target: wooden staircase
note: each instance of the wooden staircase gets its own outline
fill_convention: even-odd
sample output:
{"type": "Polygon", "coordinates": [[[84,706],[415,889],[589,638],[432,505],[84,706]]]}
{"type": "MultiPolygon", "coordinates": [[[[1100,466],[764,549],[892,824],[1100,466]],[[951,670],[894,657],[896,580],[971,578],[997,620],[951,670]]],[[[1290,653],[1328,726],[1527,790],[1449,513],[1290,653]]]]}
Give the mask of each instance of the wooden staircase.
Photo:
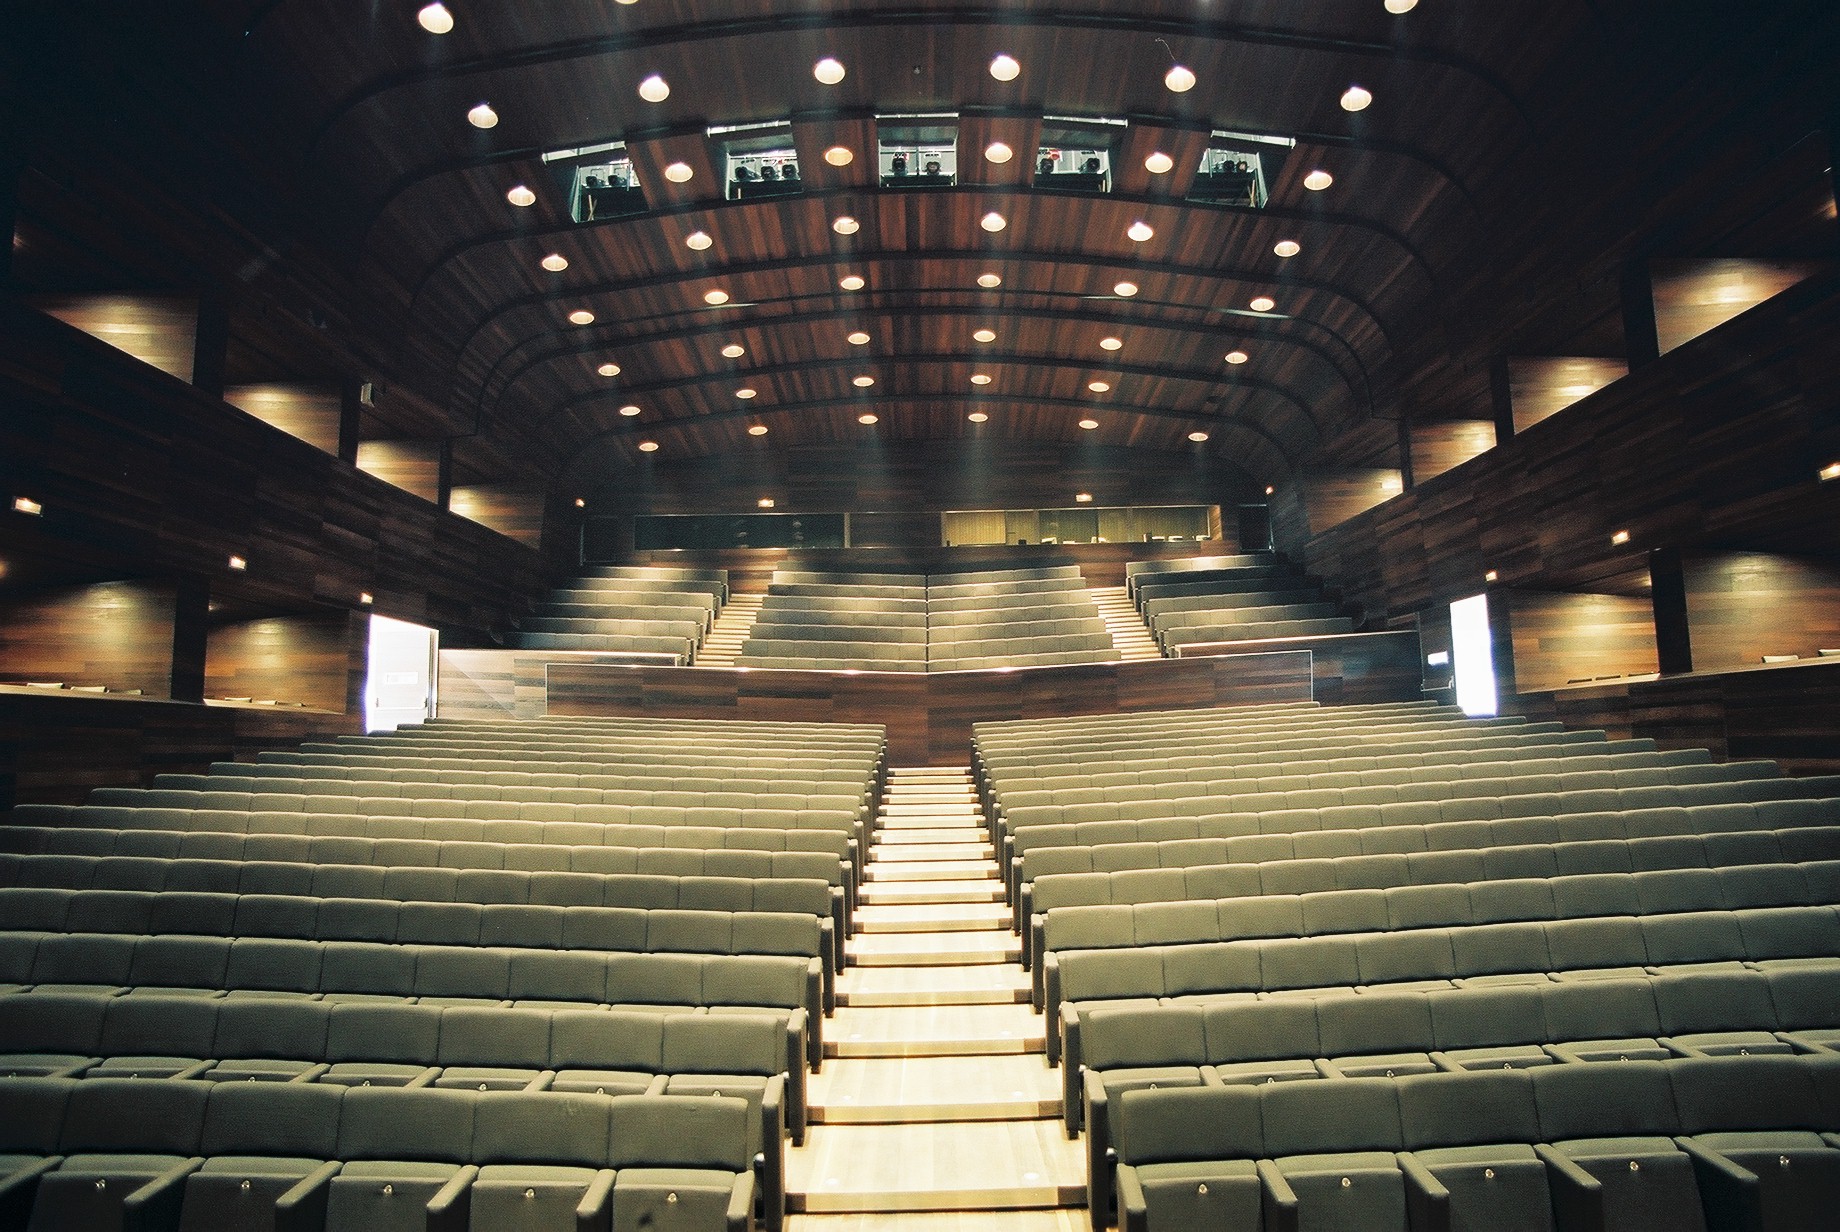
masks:
{"type": "Polygon", "coordinates": [[[1091,587],[1090,591],[1115,645],[1124,660],[1156,659],[1163,657],[1153,637],[1123,587],[1091,587]]]}
{"type": "Polygon", "coordinates": [[[812,1127],[805,1146],[788,1152],[789,1232],[971,1232],[1085,1232],[1083,1148],[1063,1133],[1059,1076],[1045,1064],[1044,1019],[1032,1009],[992,850],[969,776],[963,769],[892,769],[871,849],[847,967],[838,980],[838,1011],[826,1028],[826,1062],[810,1086],[812,1127]]]}
{"type": "Polygon", "coordinates": [[[717,616],[696,655],[695,666],[732,667],[759,614],[765,596],[761,593],[732,594],[717,616]]]}

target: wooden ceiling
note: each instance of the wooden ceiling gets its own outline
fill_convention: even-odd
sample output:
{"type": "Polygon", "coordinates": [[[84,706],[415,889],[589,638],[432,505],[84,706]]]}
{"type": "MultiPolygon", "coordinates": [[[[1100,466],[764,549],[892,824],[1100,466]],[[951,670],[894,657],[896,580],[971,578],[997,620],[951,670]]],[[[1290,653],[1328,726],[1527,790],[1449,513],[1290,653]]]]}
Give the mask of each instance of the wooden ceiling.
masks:
{"type": "MultiPolygon", "coordinates": [[[[1007,3],[720,0],[452,2],[453,31],[437,36],[417,25],[421,0],[191,0],[183,33],[128,67],[154,95],[175,42],[209,43],[165,94],[214,72],[221,105],[197,140],[216,143],[361,299],[383,376],[448,414],[463,472],[551,476],[588,445],[686,458],[750,447],[749,425],[768,425],[772,447],[853,439],[867,410],[887,436],[937,440],[974,431],[1045,442],[1083,440],[1164,450],[1203,448],[1263,481],[1321,462],[1367,463],[1392,446],[1401,414],[1488,417],[1488,359],[1512,329],[1562,337],[1602,320],[1602,294],[1572,314],[1551,309],[1569,289],[1542,284],[1537,305],[1493,281],[1514,238],[1553,225],[1553,202],[1529,199],[1528,184],[1589,194],[1554,156],[1610,131],[1578,165],[1606,178],[1657,100],[1689,87],[1714,39],[1733,36],[1698,6],[1555,0],[1426,0],[1399,16],[1375,0],[1017,0],[1007,3]],[[959,183],[943,188],[882,188],[876,180],[878,115],[955,116],[959,183]],[[548,152],[621,140],[643,183],[643,213],[579,224],[548,152]],[[787,121],[806,185],[798,195],[728,202],[720,127],[787,121]],[[1089,195],[1034,184],[1035,145],[1053,117],[1112,118],[1114,192],[1089,195]],[[1183,200],[1212,130],[1279,138],[1268,203],[1258,208],[1183,200]],[[1337,101],[1356,82],[1374,94],[1371,108],[1350,114],[1337,101]],[[1194,70],[1195,88],[1173,93],[1163,74],[1176,61],[1194,70]],[[644,102],[636,87],[654,73],[670,83],[668,100],[644,102]],[[835,86],[816,81],[812,65],[828,55],[847,70],[835,86]],[[500,118],[483,132],[465,118],[482,101],[500,118]],[[1021,65],[1008,83],[988,71],[998,52],[1021,65]],[[1474,317],[1483,302],[1510,306],[1494,327],[1474,317]],[[993,139],[1014,147],[1007,164],[983,159],[993,139]],[[819,156],[839,144],[855,156],[840,169],[819,156]],[[1143,160],[1160,151],[1175,165],[1158,175],[1143,160]],[[661,174],[678,161],[694,172],[683,184],[661,174]],[[1335,182],[1312,192],[1304,177],[1321,169],[1335,182]],[[506,198],[519,185],[536,197],[522,209],[506,198]]],[[[1750,11],[1744,46],[1835,23],[1822,4],[1780,2],[1750,11]]],[[[1655,165],[1617,166],[1614,186],[1640,212],[1655,165]]],[[[1513,252],[1537,281],[1539,253],[1513,252]]],[[[1585,241],[1552,230],[1554,252],[1585,241]]]]}

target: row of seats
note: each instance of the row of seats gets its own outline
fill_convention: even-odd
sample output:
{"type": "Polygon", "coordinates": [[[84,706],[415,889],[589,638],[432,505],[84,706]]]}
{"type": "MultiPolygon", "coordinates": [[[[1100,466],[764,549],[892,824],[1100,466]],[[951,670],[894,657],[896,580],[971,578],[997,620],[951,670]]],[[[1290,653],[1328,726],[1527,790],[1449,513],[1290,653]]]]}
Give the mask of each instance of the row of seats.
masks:
{"type": "Polygon", "coordinates": [[[1127,591],[1165,654],[1180,654],[1185,647],[1211,643],[1352,633],[1356,625],[1309,578],[1277,558],[1217,558],[1212,562],[1140,562],[1144,567],[1127,574],[1127,591]]]}
{"type": "Polygon", "coordinates": [[[684,664],[691,662],[728,595],[725,571],[698,571],[648,566],[616,566],[596,569],[554,590],[534,606],[533,612],[499,637],[510,648],[583,651],[684,664]]]}
{"type": "Polygon", "coordinates": [[[5,1168],[11,1212],[28,1232],[115,1227],[170,1227],[186,1232],[255,1227],[315,1227],[330,1232],[379,1232],[436,1227],[502,1232],[565,1227],[746,1229],[754,1210],[753,1117],[745,1099],[705,1096],[612,1096],[583,1093],[356,1088],[324,1084],[249,1084],[169,1080],[19,1078],[0,1081],[0,1166],[5,1168]]]}

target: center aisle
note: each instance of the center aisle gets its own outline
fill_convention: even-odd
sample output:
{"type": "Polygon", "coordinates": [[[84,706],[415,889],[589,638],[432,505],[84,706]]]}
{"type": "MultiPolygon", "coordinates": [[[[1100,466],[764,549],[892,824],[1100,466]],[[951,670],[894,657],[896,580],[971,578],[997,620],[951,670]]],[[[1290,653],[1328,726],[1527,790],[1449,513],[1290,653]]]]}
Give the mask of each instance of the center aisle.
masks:
{"type": "Polygon", "coordinates": [[[811,1082],[811,1129],[805,1146],[787,1152],[789,1232],[868,1232],[885,1228],[921,1232],[1085,1232],[1083,1150],[1062,1131],[1059,1075],[1045,1064],[1043,1018],[1032,1010],[992,851],[969,775],[962,769],[894,768],[879,812],[846,968],[838,980],[838,1010],[826,1029],[826,1062],[811,1082]]]}

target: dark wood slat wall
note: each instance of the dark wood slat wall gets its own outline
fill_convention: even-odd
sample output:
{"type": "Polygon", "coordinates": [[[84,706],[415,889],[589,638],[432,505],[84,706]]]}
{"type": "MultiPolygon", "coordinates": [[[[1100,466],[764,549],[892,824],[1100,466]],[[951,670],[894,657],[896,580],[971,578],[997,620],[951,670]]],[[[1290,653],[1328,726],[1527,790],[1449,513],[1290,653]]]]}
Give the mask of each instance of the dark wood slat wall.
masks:
{"type": "Polygon", "coordinates": [[[273,427],[336,457],[340,454],[342,421],[344,413],[343,399],[338,388],[269,383],[256,385],[233,386],[225,391],[225,400],[273,427]]]}
{"type": "Polygon", "coordinates": [[[1832,265],[1824,263],[1723,258],[1651,260],[1648,264],[1659,349],[1663,355],[1832,265]]]}
{"type": "Polygon", "coordinates": [[[1647,598],[1621,595],[1553,593],[1498,588],[1489,592],[1491,622],[1505,621],[1512,647],[1511,665],[1497,665],[1502,687],[1510,691],[1538,692],[1597,677],[1654,673],[1658,669],[1652,604],[1647,598]]]}
{"type": "Polygon", "coordinates": [[[430,502],[437,501],[440,484],[440,442],[433,440],[368,440],[359,443],[356,460],[357,469],[406,492],[430,502]]]}
{"type": "Polygon", "coordinates": [[[1494,447],[1497,438],[1494,423],[1490,420],[1463,420],[1438,423],[1414,423],[1411,428],[1411,453],[1413,480],[1417,485],[1451,470],[1494,447]]]}
{"type": "Polygon", "coordinates": [[[1603,387],[1627,375],[1629,366],[1622,358],[1558,357],[1513,357],[1506,360],[1514,431],[1519,432],[1527,429],[1603,387]]]}
{"type": "Polygon", "coordinates": [[[174,663],[175,587],[157,582],[118,581],[18,595],[0,583],[0,681],[19,683],[34,681],[141,691],[147,698],[170,698],[174,663]]]}
{"type": "Polygon", "coordinates": [[[1840,648],[1840,557],[1822,560],[1756,553],[1691,554],[1684,562],[1689,631],[1694,669],[1699,672],[1757,665],[1764,655],[1792,654],[1813,658],[1821,648],[1840,648]]]}
{"type": "Polygon", "coordinates": [[[362,714],[368,643],[368,617],[362,614],[333,612],[308,616],[271,617],[223,625],[211,630],[207,640],[205,694],[212,698],[242,697],[299,704],[337,714],[362,714]]]}
{"type": "Polygon", "coordinates": [[[35,295],[24,299],[24,303],[182,381],[192,381],[198,301],[195,296],[142,293],[124,293],[104,295],[35,295]]]}
{"type": "Polygon", "coordinates": [[[1313,536],[1342,524],[1398,495],[1403,487],[1399,471],[1391,469],[1367,468],[1342,471],[1309,473],[1277,483],[1270,499],[1275,544],[1282,550],[1292,551],[1313,536]]]}
{"type": "Polygon", "coordinates": [[[449,500],[449,509],[456,515],[481,524],[533,549],[542,550],[545,518],[545,497],[542,491],[531,487],[507,485],[466,485],[453,488],[449,500]]]}

